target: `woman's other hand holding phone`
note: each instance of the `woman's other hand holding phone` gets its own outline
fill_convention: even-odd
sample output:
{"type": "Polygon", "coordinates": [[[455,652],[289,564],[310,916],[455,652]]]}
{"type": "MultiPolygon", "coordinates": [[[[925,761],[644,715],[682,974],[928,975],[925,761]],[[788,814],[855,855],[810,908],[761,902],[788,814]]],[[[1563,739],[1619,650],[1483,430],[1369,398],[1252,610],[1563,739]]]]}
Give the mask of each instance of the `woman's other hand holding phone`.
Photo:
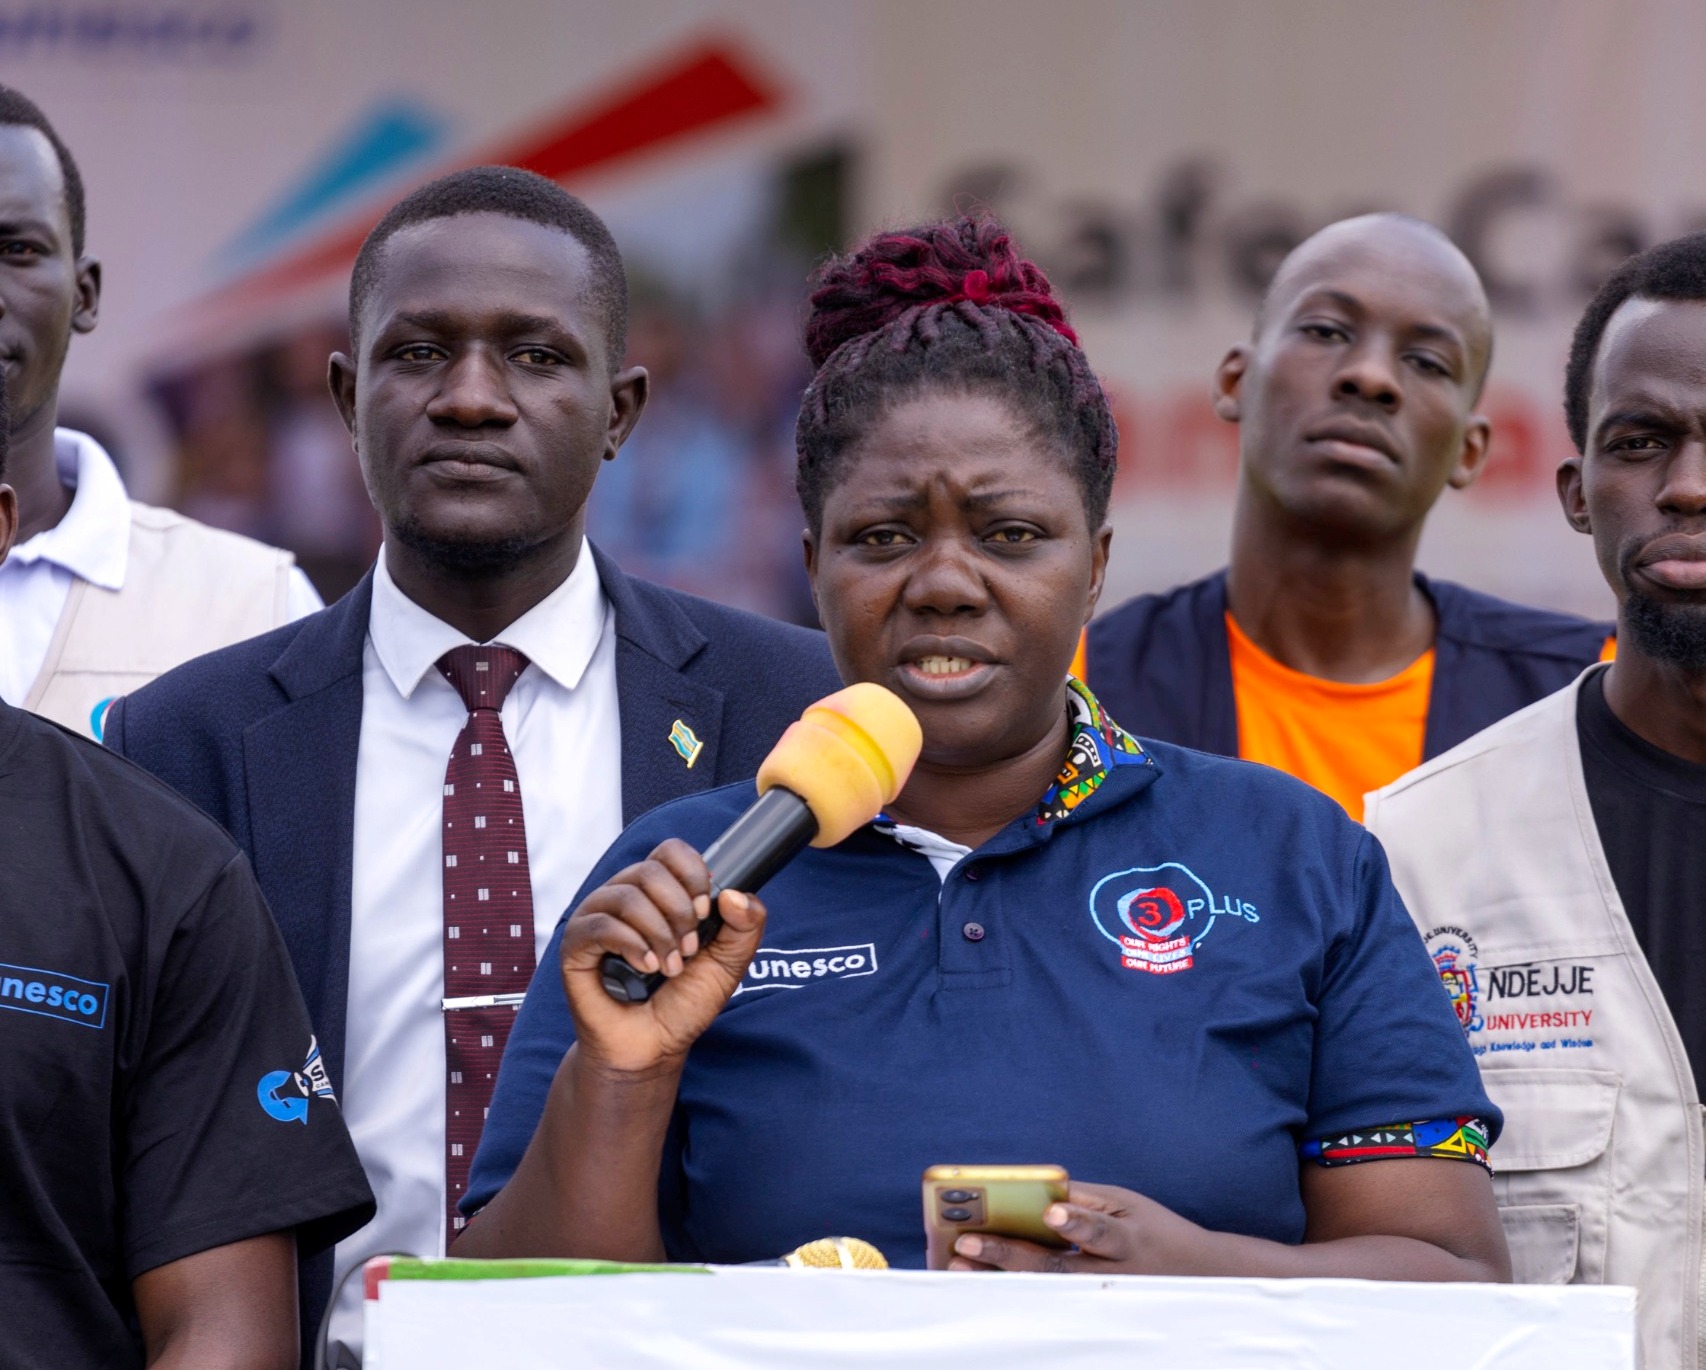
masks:
{"type": "Polygon", "coordinates": [[[1056,1250],[1020,1239],[988,1234],[963,1234],[956,1239],[950,1271],[1015,1271],[1098,1274],[1188,1274],[1195,1263],[1210,1258],[1207,1248],[1221,1238],[1148,1198],[1120,1187],[1072,1182],[1067,1203],[1052,1204],[1044,1213],[1044,1222],[1077,1250],[1056,1250]]]}
{"type": "Polygon", "coordinates": [[[1051,1204],[1042,1221],[1077,1249],[1063,1252],[1018,1239],[984,1234],[959,1235],[948,1269],[1062,1273],[1269,1277],[1366,1278],[1376,1269],[1387,1280],[1508,1282],[1510,1261],[1494,1207],[1484,1202],[1492,1179],[1481,1166],[1440,1158],[1409,1158],[1330,1167],[1302,1164],[1299,1186],[1306,1214],[1305,1239],[1298,1245],[1205,1229],[1151,1199],[1122,1188],[1072,1182],[1066,1203],[1051,1204]]]}
{"type": "Polygon", "coordinates": [[[641,1074],[679,1069],[691,1047],[733,995],[762,939],[766,913],[757,897],[727,890],[719,898],[723,928],[701,949],[699,928],[710,911],[711,875],[699,853],[680,839],[669,839],[655,848],[646,860],[625,869],[587,896],[568,921],[561,946],[561,972],[576,1031],[577,1051],[586,1063],[617,1074],[641,1074]],[[662,972],[666,982],[648,999],[637,1004],[614,1001],[601,985],[600,962],[612,952],[642,973],[662,972]]]}

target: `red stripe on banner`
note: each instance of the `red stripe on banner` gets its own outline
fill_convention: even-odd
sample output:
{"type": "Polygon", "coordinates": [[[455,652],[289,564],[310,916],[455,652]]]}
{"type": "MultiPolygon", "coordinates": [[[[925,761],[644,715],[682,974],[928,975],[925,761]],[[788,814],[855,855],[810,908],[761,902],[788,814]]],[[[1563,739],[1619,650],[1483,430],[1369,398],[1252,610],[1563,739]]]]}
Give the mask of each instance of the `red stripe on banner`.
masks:
{"type": "MultiPolygon", "coordinates": [[[[439,169],[419,183],[472,165],[497,164],[518,166],[556,181],[645,152],[746,115],[775,109],[782,101],[782,92],[725,44],[707,41],[589,101],[581,98],[535,133],[492,146],[439,169]]],[[[229,304],[287,291],[350,267],[367,235],[394,201],[389,199],[324,240],[213,293],[200,307],[229,304]]]]}
{"type": "Polygon", "coordinates": [[[363,1273],[365,1300],[372,1301],[378,1299],[378,1285],[389,1277],[391,1262],[390,1257],[376,1257],[366,1262],[363,1273]]]}
{"type": "Polygon", "coordinates": [[[781,94],[720,44],[708,44],[662,70],[633,81],[586,111],[570,111],[542,136],[494,148],[468,164],[497,163],[521,166],[553,180],[562,180],[578,172],[637,153],[741,115],[772,109],[780,103],[781,94]]]}

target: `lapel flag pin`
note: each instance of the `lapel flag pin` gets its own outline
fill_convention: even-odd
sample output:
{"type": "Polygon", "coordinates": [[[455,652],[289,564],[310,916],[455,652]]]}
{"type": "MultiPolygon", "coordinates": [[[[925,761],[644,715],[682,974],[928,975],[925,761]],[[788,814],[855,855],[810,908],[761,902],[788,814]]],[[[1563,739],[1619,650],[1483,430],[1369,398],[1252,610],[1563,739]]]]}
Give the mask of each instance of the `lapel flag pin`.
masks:
{"type": "Polygon", "coordinates": [[[672,724],[669,740],[676,750],[685,761],[689,770],[693,767],[703,747],[703,743],[683,720],[677,719],[672,724]]]}

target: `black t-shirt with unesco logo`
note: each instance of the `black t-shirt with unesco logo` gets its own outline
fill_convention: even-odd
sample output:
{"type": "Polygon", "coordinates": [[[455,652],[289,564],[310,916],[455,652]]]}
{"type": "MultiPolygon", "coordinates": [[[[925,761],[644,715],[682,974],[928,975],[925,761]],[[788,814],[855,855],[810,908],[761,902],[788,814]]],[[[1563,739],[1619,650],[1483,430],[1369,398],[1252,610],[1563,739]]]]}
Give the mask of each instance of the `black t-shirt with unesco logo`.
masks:
{"type": "Polygon", "coordinates": [[[142,1366],[143,1353],[130,1290],[136,1276],[180,1258],[261,1234],[290,1230],[309,1249],[334,1241],[369,1220],[373,1200],[326,1079],[286,954],[245,858],[217,826],[133,765],[43,720],[0,703],[0,1366],[142,1366]]]}
{"type": "Polygon", "coordinates": [[[1674,1017],[1702,1097],[1706,1097],[1706,769],[1648,743],[1619,720],[1605,699],[1603,670],[1585,682],[1578,695],[1578,726],[1586,787],[1610,872],[1638,941],[1674,1017]]]}

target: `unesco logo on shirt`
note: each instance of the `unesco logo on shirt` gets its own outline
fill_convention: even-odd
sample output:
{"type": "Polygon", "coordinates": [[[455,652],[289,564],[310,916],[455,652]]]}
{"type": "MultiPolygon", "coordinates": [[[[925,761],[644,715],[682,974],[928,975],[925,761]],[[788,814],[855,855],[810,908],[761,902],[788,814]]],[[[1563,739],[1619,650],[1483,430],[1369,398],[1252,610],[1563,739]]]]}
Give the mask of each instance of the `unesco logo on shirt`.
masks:
{"type": "Polygon", "coordinates": [[[762,948],[755,954],[735,995],[763,989],[798,989],[817,980],[857,978],[874,974],[878,966],[874,943],[851,946],[792,950],[762,948]]]}
{"type": "Polygon", "coordinates": [[[51,971],[0,963],[0,1008],[60,1019],[95,1029],[104,1028],[109,992],[109,985],[51,971]]]}

